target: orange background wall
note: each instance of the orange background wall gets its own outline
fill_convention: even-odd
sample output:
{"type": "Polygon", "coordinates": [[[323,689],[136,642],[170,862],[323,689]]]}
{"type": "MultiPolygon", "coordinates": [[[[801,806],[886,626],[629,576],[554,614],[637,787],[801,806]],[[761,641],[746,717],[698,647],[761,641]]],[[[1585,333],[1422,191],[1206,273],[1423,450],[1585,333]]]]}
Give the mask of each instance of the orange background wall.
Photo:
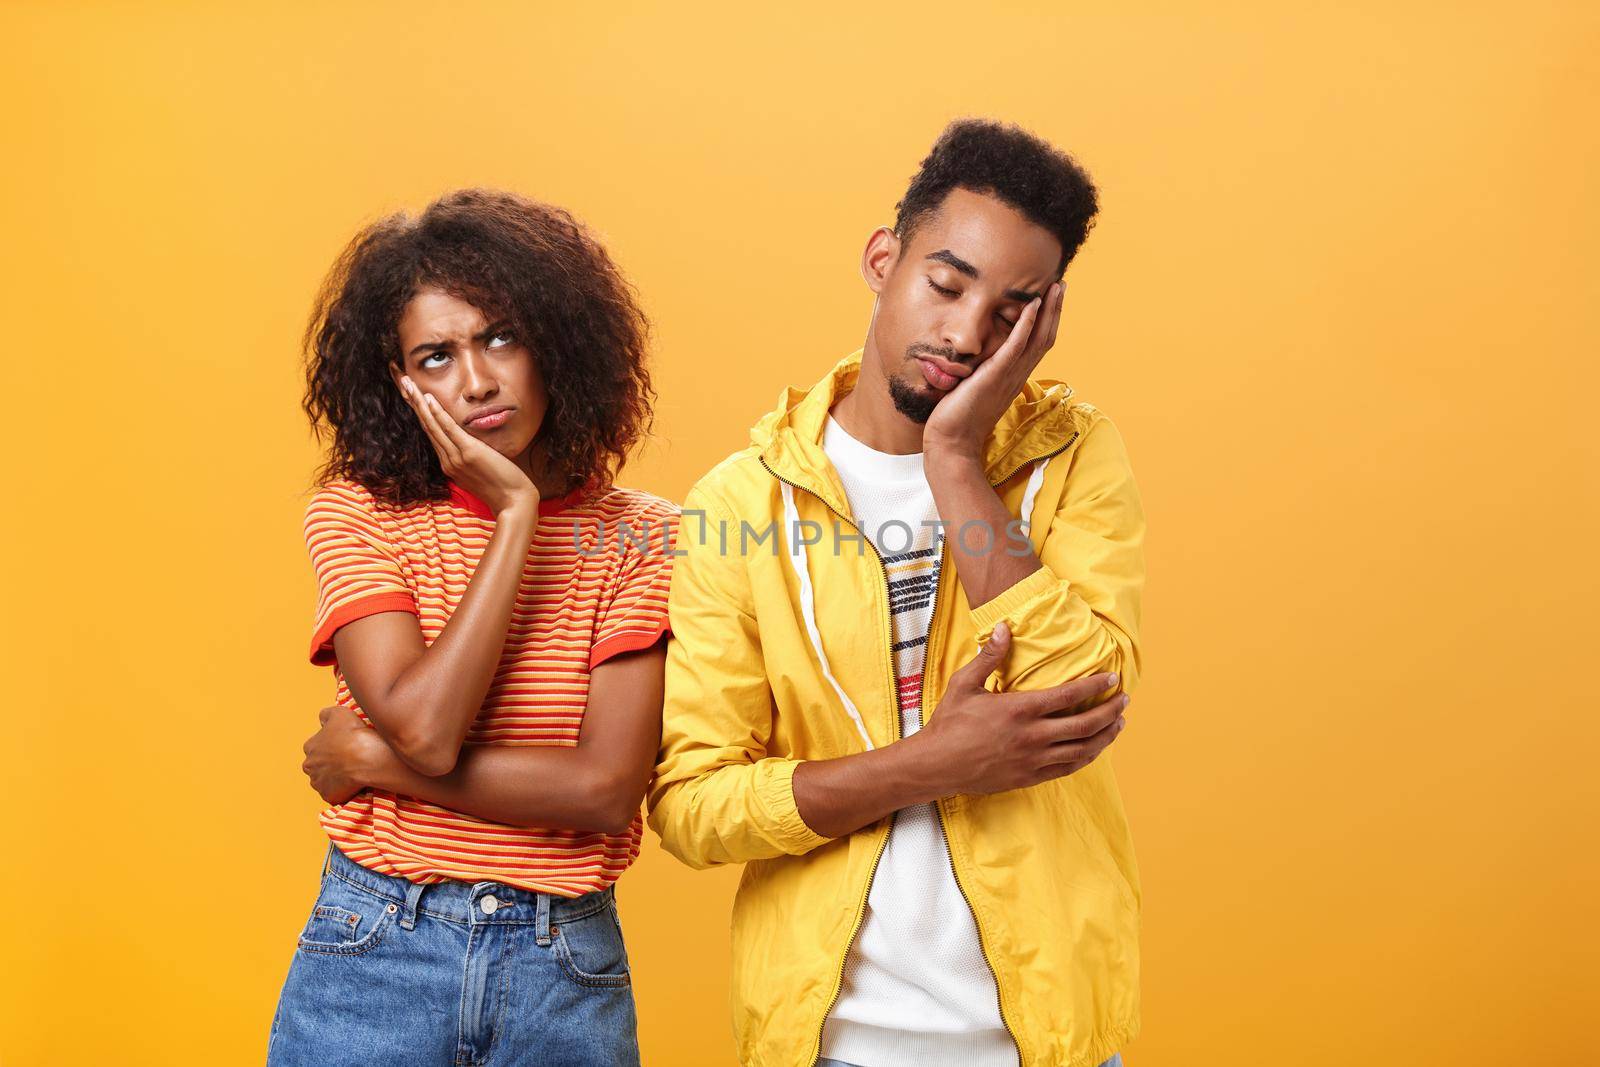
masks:
{"type": "MultiPolygon", "coordinates": [[[[1126,1050],[1129,1065],[1596,1062],[1595,662],[1597,294],[1597,9],[1564,4],[1182,5],[1127,10],[934,3],[698,8],[610,5],[606,15],[521,5],[9,4],[0,15],[0,224],[8,473],[0,645],[5,681],[0,1064],[259,1063],[277,992],[314,892],[322,846],[298,752],[332,683],[303,661],[314,591],[298,525],[316,452],[300,417],[296,341],[316,282],[346,238],[365,220],[464,184],[502,185],[571,207],[600,232],[639,286],[656,326],[660,432],[624,481],[678,499],[789,383],[808,383],[862,338],[869,305],[857,257],[945,120],[976,113],[1017,120],[1077,154],[1104,187],[1104,217],[1070,275],[1066,323],[1043,373],[1068,379],[1123,427],[1149,508],[1148,674],[1115,751],[1146,886],[1145,1033],[1126,1050]]],[[[661,853],[654,842],[621,887],[648,1065],[731,1063],[726,1003],[727,921],[737,870],[691,873],[661,853]]]]}

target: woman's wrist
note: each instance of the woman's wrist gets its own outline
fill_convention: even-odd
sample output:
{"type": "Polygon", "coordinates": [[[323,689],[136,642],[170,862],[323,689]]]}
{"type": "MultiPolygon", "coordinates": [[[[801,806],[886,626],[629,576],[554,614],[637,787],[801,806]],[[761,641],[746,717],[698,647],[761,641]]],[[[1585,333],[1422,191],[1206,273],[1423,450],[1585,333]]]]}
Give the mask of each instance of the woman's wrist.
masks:
{"type": "Polygon", "coordinates": [[[404,768],[404,764],[374,728],[362,732],[362,736],[355,760],[353,777],[366,788],[389,792],[397,792],[397,776],[404,768]]]}
{"type": "Polygon", "coordinates": [[[529,498],[516,500],[495,514],[496,529],[503,526],[510,530],[525,532],[530,538],[538,523],[538,509],[540,498],[535,494],[529,498]]]}

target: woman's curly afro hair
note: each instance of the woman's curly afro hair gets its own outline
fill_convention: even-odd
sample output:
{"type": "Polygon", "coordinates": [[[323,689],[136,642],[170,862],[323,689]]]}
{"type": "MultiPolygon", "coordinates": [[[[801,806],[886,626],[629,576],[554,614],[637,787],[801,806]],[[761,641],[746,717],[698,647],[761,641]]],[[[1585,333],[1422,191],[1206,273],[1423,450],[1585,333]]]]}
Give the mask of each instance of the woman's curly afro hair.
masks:
{"type": "Polygon", "coordinates": [[[305,334],[306,386],[303,406],[318,437],[331,436],[330,453],[318,479],[346,478],[362,484],[379,500],[398,507],[448,496],[447,481],[426,435],[390,377],[389,366],[401,364],[397,326],[409,301],[424,287],[436,287],[474,305],[491,319],[505,319],[536,357],[549,392],[549,406],[538,437],[550,474],[563,483],[562,493],[585,485],[608,486],[633,446],[649,430],[654,395],[646,363],[647,322],[632,289],[601,245],[567,211],[502,191],[470,189],[444,194],[416,217],[396,213],[371,224],[351,240],[324,281],[305,334]]]}

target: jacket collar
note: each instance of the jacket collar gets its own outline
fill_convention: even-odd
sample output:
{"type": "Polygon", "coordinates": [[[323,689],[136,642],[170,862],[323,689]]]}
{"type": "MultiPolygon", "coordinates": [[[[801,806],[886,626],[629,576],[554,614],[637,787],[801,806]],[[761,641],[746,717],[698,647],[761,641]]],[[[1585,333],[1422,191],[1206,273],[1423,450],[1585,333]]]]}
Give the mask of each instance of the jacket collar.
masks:
{"type": "MultiPolygon", "coordinates": [[[[827,418],[834,403],[853,388],[860,373],[863,351],[858,349],[838,362],[822,379],[808,389],[785,388],[775,409],[763,416],[751,430],[751,442],[758,447],[762,461],[776,476],[816,495],[840,514],[849,514],[843,487],[821,446],[827,418]]],[[[1054,380],[1030,380],[1004,413],[984,443],[984,466],[991,484],[997,484],[1028,463],[1065,448],[1078,428],[1069,401],[1073,387],[1054,380]]]]}

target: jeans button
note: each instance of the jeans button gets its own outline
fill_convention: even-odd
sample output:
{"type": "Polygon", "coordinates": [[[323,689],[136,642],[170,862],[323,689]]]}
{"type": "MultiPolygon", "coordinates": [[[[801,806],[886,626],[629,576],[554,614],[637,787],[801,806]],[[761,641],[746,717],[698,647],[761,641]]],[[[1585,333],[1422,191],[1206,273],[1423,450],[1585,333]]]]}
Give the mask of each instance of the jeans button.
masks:
{"type": "Polygon", "coordinates": [[[500,903],[494,895],[487,895],[481,899],[480,904],[481,909],[485,915],[493,915],[499,907],[500,903]]]}

